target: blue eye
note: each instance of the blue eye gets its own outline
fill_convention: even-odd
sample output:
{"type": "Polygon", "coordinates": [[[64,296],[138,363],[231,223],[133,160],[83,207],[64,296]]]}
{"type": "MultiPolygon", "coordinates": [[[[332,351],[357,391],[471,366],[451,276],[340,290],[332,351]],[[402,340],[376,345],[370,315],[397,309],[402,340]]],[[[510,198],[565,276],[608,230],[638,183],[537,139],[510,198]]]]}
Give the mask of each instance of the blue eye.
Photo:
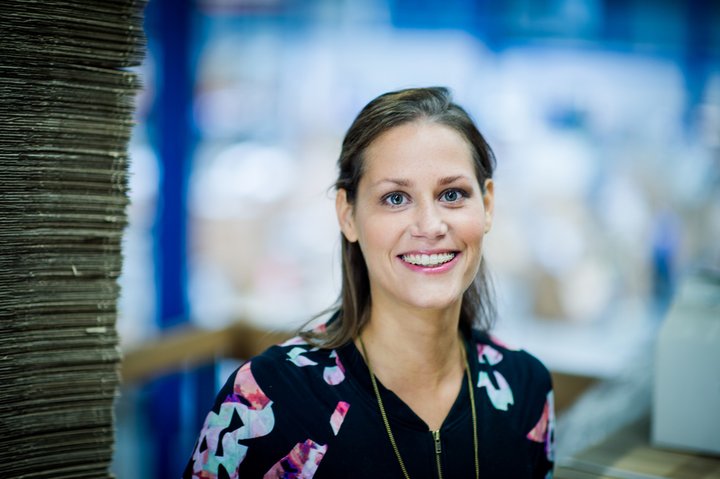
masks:
{"type": "Polygon", "coordinates": [[[462,190],[456,189],[448,189],[441,194],[441,199],[446,202],[454,203],[459,201],[467,196],[462,190]]]}
{"type": "Polygon", "coordinates": [[[389,194],[384,198],[384,202],[392,206],[402,206],[405,202],[405,195],[399,192],[394,192],[389,194]]]}

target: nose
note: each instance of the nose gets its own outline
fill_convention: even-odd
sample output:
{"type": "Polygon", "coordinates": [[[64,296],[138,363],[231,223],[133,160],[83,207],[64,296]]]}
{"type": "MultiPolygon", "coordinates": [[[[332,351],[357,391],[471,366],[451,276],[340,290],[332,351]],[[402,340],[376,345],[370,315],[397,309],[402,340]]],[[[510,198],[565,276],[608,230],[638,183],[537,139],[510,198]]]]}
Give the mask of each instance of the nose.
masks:
{"type": "Polygon", "coordinates": [[[433,202],[417,204],[411,230],[412,236],[433,239],[442,237],[448,233],[448,226],[438,205],[433,202]]]}

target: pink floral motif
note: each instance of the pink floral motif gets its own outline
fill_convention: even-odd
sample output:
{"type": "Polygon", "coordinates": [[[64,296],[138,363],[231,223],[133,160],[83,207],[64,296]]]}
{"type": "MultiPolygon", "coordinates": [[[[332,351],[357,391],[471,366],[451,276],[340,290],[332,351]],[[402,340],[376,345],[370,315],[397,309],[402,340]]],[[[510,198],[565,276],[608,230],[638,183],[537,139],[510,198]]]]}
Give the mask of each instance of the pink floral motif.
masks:
{"type": "Polygon", "coordinates": [[[302,345],[306,345],[308,344],[305,340],[298,336],[296,336],[287,340],[279,345],[281,347],[293,346],[302,345]]]}
{"type": "Polygon", "coordinates": [[[530,432],[525,436],[530,440],[541,443],[545,441],[548,423],[548,405],[546,401],[543,412],[540,418],[536,424],[530,432]]]}
{"type": "Polygon", "coordinates": [[[335,350],[333,350],[329,357],[335,359],[336,366],[329,366],[324,368],[323,373],[323,377],[326,383],[330,385],[336,385],[341,383],[345,378],[345,369],[340,360],[340,359],[335,350]]]}
{"type": "Polygon", "coordinates": [[[291,450],[289,454],[275,464],[263,477],[263,479],[311,479],[314,475],[323,457],[327,450],[327,445],[320,445],[308,438],[304,443],[299,443],[291,450]]]}
{"type": "Polygon", "coordinates": [[[236,375],[234,383],[234,393],[245,398],[250,404],[250,409],[263,409],[270,401],[270,400],[259,387],[251,371],[250,362],[247,362],[241,367],[236,375]]]}
{"type": "Polygon", "coordinates": [[[528,439],[545,444],[546,455],[548,459],[552,461],[554,457],[554,430],[555,426],[554,403],[554,394],[551,390],[547,395],[546,402],[540,418],[534,427],[527,435],[528,439]]]}
{"type": "Polygon", "coordinates": [[[326,332],[327,330],[327,324],[325,323],[320,323],[319,325],[314,328],[313,329],[312,331],[317,334],[322,334],[326,332]]]}
{"type": "Polygon", "coordinates": [[[490,338],[492,342],[508,350],[513,351],[518,351],[521,349],[520,348],[510,345],[501,340],[497,337],[493,335],[489,335],[490,338]]]}
{"type": "Polygon", "coordinates": [[[350,407],[349,403],[343,401],[339,401],[337,405],[334,412],[331,416],[330,421],[331,426],[335,435],[337,435],[340,428],[350,407]]]}
{"type": "Polygon", "coordinates": [[[478,344],[477,347],[478,356],[478,360],[480,364],[488,364],[492,366],[497,364],[502,361],[503,357],[502,353],[497,350],[489,345],[482,344],[478,344]]]}

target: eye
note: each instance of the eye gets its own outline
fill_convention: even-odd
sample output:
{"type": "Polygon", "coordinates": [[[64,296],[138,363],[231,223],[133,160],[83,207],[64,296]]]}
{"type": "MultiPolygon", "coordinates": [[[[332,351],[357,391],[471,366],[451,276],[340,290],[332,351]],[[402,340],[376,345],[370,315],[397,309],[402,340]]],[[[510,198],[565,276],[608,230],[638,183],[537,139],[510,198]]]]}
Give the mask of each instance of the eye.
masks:
{"type": "Polygon", "coordinates": [[[440,199],[445,202],[451,203],[455,203],[467,197],[468,196],[465,191],[456,188],[452,188],[444,191],[440,196],[440,199]]]}
{"type": "Polygon", "coordinates": [[[406,203],[407,198],[403,193],[399,192],[393,192],[383,197],[383,202],[391,206],[401,206],[406,203]]]}

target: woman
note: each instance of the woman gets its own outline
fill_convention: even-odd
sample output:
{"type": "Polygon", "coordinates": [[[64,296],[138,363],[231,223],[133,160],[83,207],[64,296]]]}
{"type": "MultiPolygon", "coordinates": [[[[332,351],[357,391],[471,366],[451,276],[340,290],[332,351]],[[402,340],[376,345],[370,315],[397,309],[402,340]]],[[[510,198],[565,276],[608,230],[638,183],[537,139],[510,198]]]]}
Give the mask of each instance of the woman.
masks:
{"type": "Polygon", "coordinates": [[[385,93],[368,104],[354,121],[343,142],[337,183],[336,210],[342,236],[343,285],[338,307],[329,323],[272,348],[240,367],[221,390],[201,432],[184,477],[219,478],[502,478],[547,477],[552,476],[554,416],[551,381],[547,369],[528,353],[507,347],[487,334],[494,312],[483,269],[482,242],[493,222],[493,153],[465,111],[453,102],[445,88],[424,88],[385,93]]]}

